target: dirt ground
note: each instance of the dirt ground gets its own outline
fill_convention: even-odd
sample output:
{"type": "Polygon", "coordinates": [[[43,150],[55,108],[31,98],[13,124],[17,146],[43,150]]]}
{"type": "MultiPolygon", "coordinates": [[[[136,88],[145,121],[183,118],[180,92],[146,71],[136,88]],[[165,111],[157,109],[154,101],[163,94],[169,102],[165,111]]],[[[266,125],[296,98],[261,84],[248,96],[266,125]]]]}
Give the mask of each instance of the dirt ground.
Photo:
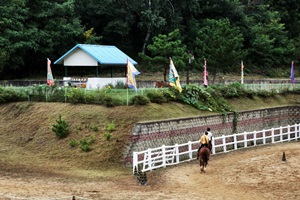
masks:
{"type": "Polygon", "coordinates": [[[80,171],[73,176],[66,172],[73,169],[61,169],[61,173],[54,173],[46,167],[43,170],[18,166],[11,169],[1,165],[0,178],[0,199],[72,199],[73,195],[77,199],[141,199],[145,200],[149,199],[153,200],[158,199],[218,199],[227,200],[241,199],[245,200],[262,199],[300,199],[300,142],[290,142],[263,146],[235,151],[223,154],[212,155],[209,163],[206,169],[206,173],[200,173],[200,170],[198,161],[193,161],[152,171],[147,173],[148,184],[144,186],[139,185],[132,173],[132,169],[127,169],[119,173],[118,177],[102,176],[97,176],[97,170],[88,170],[84,172],[80,171]],[[282,161],[284,151],[286,161],[282,161]]]}

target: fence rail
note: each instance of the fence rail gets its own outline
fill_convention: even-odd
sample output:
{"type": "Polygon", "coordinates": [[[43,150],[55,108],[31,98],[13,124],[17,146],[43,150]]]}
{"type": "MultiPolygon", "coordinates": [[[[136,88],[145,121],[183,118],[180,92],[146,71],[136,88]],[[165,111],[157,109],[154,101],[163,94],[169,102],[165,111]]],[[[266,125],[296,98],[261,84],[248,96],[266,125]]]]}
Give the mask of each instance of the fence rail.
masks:
{"type": "MultiPolygon", "coordinates": [[[[297,141],[300,137],[300,124],[296,124],[294,125],[290,125],[283,127],[273,128],[259,131],[247,132],[237,134],[227,135],[223,135],[219,137],[214,137],[212,141],[213,146],[212,149],[212,154],[224,153],[235,150],[243,148],[253,147],[259,145],[264,145],[270,143],[288,142],[292,140],[297,141]]],[[[199,145],[199,141],[188,142],[183,144],[177,144],[169,146],[163,145],[163,146],[138,152],[133,152],[133,173],[139,170],[143,172],[150,171],[154,169],[165,167],[171,165],[175,165],[184,162],[190,161],[195,159],[197,150],[199,145]]]]}

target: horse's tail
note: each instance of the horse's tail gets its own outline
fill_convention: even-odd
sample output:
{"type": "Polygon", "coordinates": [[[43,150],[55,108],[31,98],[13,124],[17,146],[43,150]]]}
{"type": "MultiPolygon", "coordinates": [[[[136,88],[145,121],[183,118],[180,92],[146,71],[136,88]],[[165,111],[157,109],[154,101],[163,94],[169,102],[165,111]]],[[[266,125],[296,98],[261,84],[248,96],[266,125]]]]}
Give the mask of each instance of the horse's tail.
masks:
{"type": "Polygon", "coordinates": [[[210,150],[207,146],[205,149],[204,159],[203,157],[205,163],[207,164],[209,159],[210,154],[210,150]]]}

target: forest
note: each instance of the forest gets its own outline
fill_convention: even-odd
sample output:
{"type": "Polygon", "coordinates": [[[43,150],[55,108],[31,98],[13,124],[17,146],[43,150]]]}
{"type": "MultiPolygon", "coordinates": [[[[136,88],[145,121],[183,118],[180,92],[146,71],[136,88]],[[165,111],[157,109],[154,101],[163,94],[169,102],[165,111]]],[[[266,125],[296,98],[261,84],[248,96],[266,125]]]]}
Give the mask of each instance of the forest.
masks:
{"type": "MultiPolygon", "coordinates": [[[[117,47],[139,63],[138,68],[140,72],[162,72],[167,70],[169,66],[169,58],[172,58],[179,73],[188,70],[199,70],[203,68],[203,60],[206,59],[209,72],[214,75],[218,73],[239,73],[241,60],[244,64],[246,73],[259,73],[269,77],[288,76],[292,59],[296,66],[299,62],[300,56],[299,48],[300,44],[300,5],[298,0],[156,0],[17,0],[1,0],[0,5],[0,79],[15,79],[45,77],[47,57],[54,61],[60,57],[77,44],[87,44],[112,45],[117,47]]],[[[58,75],[63,73],[62,67],[52,66],[52,70],[58,75]]]]}

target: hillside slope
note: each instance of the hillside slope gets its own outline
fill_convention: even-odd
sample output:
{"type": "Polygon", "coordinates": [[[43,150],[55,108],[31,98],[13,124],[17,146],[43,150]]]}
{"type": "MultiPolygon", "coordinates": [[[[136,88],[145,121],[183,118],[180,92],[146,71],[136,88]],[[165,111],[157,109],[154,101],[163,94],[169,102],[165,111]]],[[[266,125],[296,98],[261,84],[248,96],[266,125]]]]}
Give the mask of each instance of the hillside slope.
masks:
{"type": "MultiPolygon", "coordinates": [[[[162,119],[215,114],[217,113],[207,112],[197,110],[190,106],[173,102],[160,105],[156,104],[150,104],[146,106],[124,106],[111,108],[95,105],[91,105],[59,103],[41,103],[20,102],[0,105],[0,165],[2,162],[2,167],[13,168],[19,166],[29,166],[33,163],[42,170],[45,165],[50,167],[59,168],[64,167],[89,168],[89,169],[105,167],[110,165],[119,166],[123,149],[126,144],[131,133],[132,128],[136,122],[162,119]],[[58,139],[55,134],[51,129],[51,125],[55,123],[60,114],[70,127],[70,132],[69,136],[63,139],[58,139]],[[68,144],[73,138],[79,142],[83,138],[96,140],[90,145],[92,150],[88,152],[81,151],[80,145],[72,148],[68,144]],[[106,126],[114,124],[115,129],[111,134],[112,136],[110,140],[106,140],[105,134],[108,133],[106,126]]],[[[238,111],[257,109],[271,107],[290,105],[299,105],[300,101],[299,95],[287,95],[285,96],[277,96],[272,98],[236,99],[229,100],[233,107],[238,111]]]]}

